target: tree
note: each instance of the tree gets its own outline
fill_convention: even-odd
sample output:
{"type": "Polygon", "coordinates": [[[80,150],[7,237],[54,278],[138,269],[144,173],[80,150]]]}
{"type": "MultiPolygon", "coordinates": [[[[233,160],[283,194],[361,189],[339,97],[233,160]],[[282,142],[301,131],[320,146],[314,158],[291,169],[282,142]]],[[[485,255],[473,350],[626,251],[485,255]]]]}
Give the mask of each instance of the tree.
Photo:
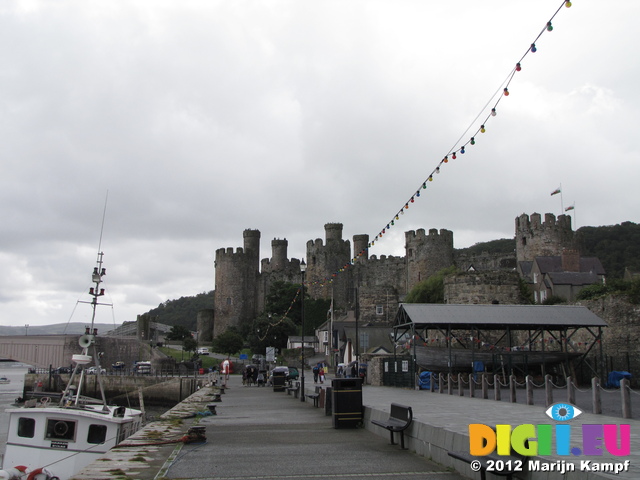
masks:
{"type": "Polygon", "coordinates": [[[285,348],[287,344],[288,337],[297,333],[297,328],[293,321],[287,317],[268,315],[264,313],[255,319],[252,325],[252,329],[247,338],[252,353],[259,354],[265,354],[266,347],[274,347],[281,350],[285,348]]]}
{"type": "Polygon", "coordinates": [[[167,332],[166,339],[169,340],[182,341],[188,338],[192,337],[191,331],[187,327],[180,325],[174,325],[168,333],[167,332]]]}
{"type": "Polygon", "coordinates": [[[231,355],[240,351],[244,344],[244,338],[240,335],[234,327],[230,327],[212,341],[212,347],[215,352],[231,355]]]}
{"type": "Polygon", "coordinates": [[[193,337],[189,336],[189,337],[184,338],[182,344],[184,352],[185,351],[189,352],[193,352],[195,353],[198,347],[198,343],[197,342],[193,337]]]}
{"type": "Polygon", "coordinates": [[[457,272],[455,266],[452,266],[439,271],[425,280],[415,285],[405,298],[405,303],[444,303],[444,276],[457,272]]]}

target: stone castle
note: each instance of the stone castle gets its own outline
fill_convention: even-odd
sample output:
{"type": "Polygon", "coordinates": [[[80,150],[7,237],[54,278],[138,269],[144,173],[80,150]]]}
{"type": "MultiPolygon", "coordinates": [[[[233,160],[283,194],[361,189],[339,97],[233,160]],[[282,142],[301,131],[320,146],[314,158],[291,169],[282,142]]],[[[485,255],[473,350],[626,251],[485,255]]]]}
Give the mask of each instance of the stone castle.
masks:
{"type": "MultiPolygon", "coordinates": [[[[329,223],[325,225],[325,239],[309,240],[306,245],[306,259],[307,267],[305,281],[307,291],[312,298],[333,298],[335,316],[344,318],[355,310],[357,297],[361,325],[382,325],[391,323],[402,299],[416,284],[444,268],[455,265],[461,274],[447,277],[445,284],[445,301],[449,303],[522,303],[518,278],[523,274],[518,267],[522,262],[532,261],[536,256],[560,255],[564,249],[574,248],[574,237],[570,216],[546,214],[543,222],[540,214],[535,213],[530,216],[523,214],[515,219],[516,251],[512,254],[488,254],[470,255],[458,252],[453,248],[453,232],[443,229],[405,231],[405,256],[368,255],[370,240],[367,234],[353,235],[353,251],[350,241],[342,238],[343,224],[329,223]]],[[[271,243],[271,258],[260,259],[260,231],[248,229],[243,232],[243,247],[218,249],[215,254],[215,277],[214,310],[202,312],[198,319],[198,329],[203,335],[202,340],[222,333],[230,326],[239,326],[250,322],[264,310],[266,297],[272,284],[277,281],[301,283],[300,260],[287,256],[288,240],[275,238],[271,243]]]]}

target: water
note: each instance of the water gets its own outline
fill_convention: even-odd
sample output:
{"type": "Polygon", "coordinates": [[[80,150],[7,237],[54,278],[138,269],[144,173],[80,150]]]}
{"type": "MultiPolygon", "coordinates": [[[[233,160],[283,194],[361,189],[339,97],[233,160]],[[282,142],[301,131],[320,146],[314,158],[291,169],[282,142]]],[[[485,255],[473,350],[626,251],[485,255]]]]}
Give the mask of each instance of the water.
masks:
{"type": "Polygon", "coordinates": [[[5,377],[11,380],[9,384],[0,384],[0,454],[4,454],[8,432],[8,426],[9,416],[5,413],[6,409],[11,407],[17,397],[21,397],[23,393],[24,377],[28,370],[28,366],[22,363],[6,362],[0,362],[0,377],[5,377]]]}

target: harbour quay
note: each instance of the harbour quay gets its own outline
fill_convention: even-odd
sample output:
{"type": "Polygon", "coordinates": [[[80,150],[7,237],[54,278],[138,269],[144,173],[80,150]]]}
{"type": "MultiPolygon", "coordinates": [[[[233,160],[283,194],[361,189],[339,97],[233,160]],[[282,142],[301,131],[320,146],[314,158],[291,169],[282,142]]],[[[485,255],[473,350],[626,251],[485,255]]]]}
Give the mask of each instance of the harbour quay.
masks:
{"type": "MultiPolygon", "coordinates": [[[[353,428],[339,428],[329,405],[331,378],[322,385],[307,384],[305,394],[310,396],[304,402],[290,391],[276,391],[271,387],[243,386],[239,376],[231,376],[223,393],[216,387],[206,386],[200,389],[150,424],[73,477],[74,480],[131,479],[146,480],[191,479],[350,479],[361,476],[379,479],[430,479],[439,480],[480,479],[481,472],[473,471],[470,464],[450,456],[450,452],[469,452],[469,424],[520,426],[524,424],[541,425],[558,423],[547,416],[545,406],[527,405],[448,395],[422,390],[366,385],[361,388],[362,401],[361,422],[353,428]],[[391,444],[389,431],[372,422],[389,419],[391,402],[410,406],[413,412],[413,421],[404,433],[405,450],[401,449],[399,435],[395,434],[395,445],[391,444]],[[312,398],[318,390],[321,399],[312,398]],[[193,440],[186,440],[191,432],[193,440]]],[[[570,422],[572,455],[558,455],[554,447],[552,454],[527,457],[513,477],[525,480],[568,480],[640,479],[640,421],[583,412],[570,422]],[[623,456],[612,455],[603,447],[601,456],[578,455],[575,448],[583,446],[582,425],[630,425],[630,453],[623,456]]],[[[487,472],[487,479],[499,478],[487,472]]]]}

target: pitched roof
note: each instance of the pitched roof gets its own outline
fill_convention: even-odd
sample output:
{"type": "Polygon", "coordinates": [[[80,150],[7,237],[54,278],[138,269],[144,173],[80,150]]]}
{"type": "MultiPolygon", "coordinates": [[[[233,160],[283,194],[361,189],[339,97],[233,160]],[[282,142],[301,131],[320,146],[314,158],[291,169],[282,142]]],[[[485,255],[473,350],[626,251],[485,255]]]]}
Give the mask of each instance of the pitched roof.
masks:
{"type": "Polygon", "coordinates": [[[585,307],[579,306],[555,305],[499,305],[415,304],[402,303],[399,307],[395,321],[395,326],[404,325],[412,323],[420,328],[446,328],[451,326],[458,329],[480,327],[484,329],[502,329],[508,326],[512,328],[525,330],[534,327],[552,329],[571,327],[603,327],[608,325],[602,319],[585,307]]]}
{"type": "Polygon", "coordinates": [[[600,283],[599,277],[594,273],[566,272],[552,272],[547,275],[554,285],[568,285],[579,286],[590,285],[600,283]]]}
{"type": "MultiPolygon", "coordinates": [[[[562,261],[562,256],[540,256],[535,257],[535,261],[541,273],[544,274],[551,272],[563,272],[562,261]]],[[[597,257],[580,257],[580,272],[585,273],[593,273],[597,275],[605,275],[605,271],[600,261],[597,257]]]]}

